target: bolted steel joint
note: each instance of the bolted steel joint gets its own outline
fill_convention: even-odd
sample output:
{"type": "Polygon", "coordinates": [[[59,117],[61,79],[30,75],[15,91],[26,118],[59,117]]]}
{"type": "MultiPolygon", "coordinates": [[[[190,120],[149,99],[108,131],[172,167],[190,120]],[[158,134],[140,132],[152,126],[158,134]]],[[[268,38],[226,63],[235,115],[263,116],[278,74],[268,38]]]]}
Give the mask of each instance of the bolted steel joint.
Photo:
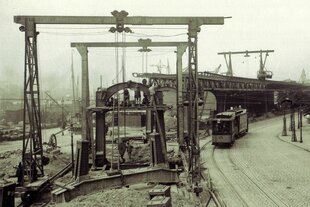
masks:
{"type": "Polygon", "coordinates": [[[25,26],[20,26],[19,29],[21,32],[25,32],[25,26]]]}
{"type": "Polygon", "coordinates": [[[111,27],[110,32],[115,33],[113,32],[117,32],[116,31],[120,33],[125,31],[127,33],[132,33],[131,29],[127,27],[125,29],[124,24],[124,18],[128,16],[128,12],[127,12],[123,10],[120,12],[116,10],[114,10],[114,11],[110,13],[116,18],[116,26],[113,30],[111,27]]]}
{"type": "Polygon", "coordinates": [[[190,21],[188,25],[188,37],[191,38],[196,38],[198,34],[201,30],[200,26],[197,22],[193,21],[190,21]]]}

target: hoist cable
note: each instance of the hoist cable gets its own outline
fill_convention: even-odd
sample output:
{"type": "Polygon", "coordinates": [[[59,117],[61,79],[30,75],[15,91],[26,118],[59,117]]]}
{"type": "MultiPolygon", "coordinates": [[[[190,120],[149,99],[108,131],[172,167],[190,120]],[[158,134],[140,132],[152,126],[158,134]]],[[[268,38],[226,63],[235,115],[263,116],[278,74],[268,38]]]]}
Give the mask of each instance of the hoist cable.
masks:
{"type": "Polygon", "coordinates": [[[144,52],[143,51],[141,52],[142,56],[142,73],[144,73],[144,52]]]}
{"type": "Polygon", "coordinates": [[[146,52],[145,55],[146,62],[145,67],[146,74],[148,71],[148,52],[146,52]]]}
{"type": "Polygon", "coordinates": [[[115,100],[113,97],[112,106],[112,142],[111,157],[111,166],[110,170],[113,171],[114,152],[114,148],[115,136],[114,131],[115,115],[115,100]]]}
{"type": "MultiPolygon", "coordinates": [[[[116,45],[115,50],[115,60],[116,62],[115,61],[116,67],[116,84],[120,83],[119,82],[119,58],[118,41],[118,32],[116,32],[115,35],[115,41],[116,45]]],[[[116,97],[117,101],[117,131],[118,143],[118,147],[120,143],[120,136],[118,135],[120,135],[119,131],[120,133],[119,124],[119,94],[117,91],[117,99],[116,97]]],[[[120,153],[118,153],[118,171],[120,168],[120,153]]]]}
{"type": "MultiPolygon", "coordinates": [[[[126,80],[126,47],[122,47],[122,72],[123,74],[122,73],[123,80],[121,81],[125,82],[126,80]]],[[[122,36],[122,40],[123,46],[126,41],[125,31],[124,33],[123,31],[122,36]]]]}
{"type": "MultiPolygon", "coordinates": [[[[123,82],[127,81],[126,80],[126,47],[122,47],[122,67],[123,71],[122,69],[123,75],[123,82]]],[[[124,94],[123,96],[123,118],[124,124],[123,122],[124,132],[124,138],[126,138],[126,105],[125,107],[127,100],[125,100],[125,96],[124,94]]],[[[126,35],[124,31],[122,33],[122,40],[123,46],[126,41],[126,35]]],[[[125,95],[125,89],[126,91],[125,84],[123,90],[123,91],[125,95]]],[[[126,95],[127,97],[127,94],[126,95]]]]}

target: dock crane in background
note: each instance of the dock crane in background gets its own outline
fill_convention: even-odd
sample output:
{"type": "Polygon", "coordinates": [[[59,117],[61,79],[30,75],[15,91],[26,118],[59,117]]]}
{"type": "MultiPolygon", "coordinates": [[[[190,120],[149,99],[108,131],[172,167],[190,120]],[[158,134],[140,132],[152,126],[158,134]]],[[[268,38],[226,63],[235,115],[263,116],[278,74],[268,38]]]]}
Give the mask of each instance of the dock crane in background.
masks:
{"type": "Polygon", "coordinates": [[[226,73],[227,76],[233,76],[233,72],[232,65],[231,55],[240,54],[245,54],[244,57],[249,57],[249,54],[253,54],[258,53],[260,54],[260,61],[259,70],[257,73],[257,78],[260,80],[264,80],[267,78],[271,79],[273,75],[272,71],[268,71],[265,66],[266,64],[266,60],[269,55],[269,53],[274,52],[274,50],[263,50],[251,51],[245,50],[247,51],[229,52],[219,52],[218,55],[224,55],[226,66],[227,64],[227,69],[228,69],[226,73]],[[263,54],[265,54],[264,58],[263,55],[263,54]],[[227,58],[227,54],[228,56],[228,61],[227,58]]]}
{"type": "Polygon", "coordinates": [[[70,114],[66,109],[65,111],[64,104],[64,100],[62,97],[61,104],[60,104],[49,94],[47,93],[49,92],[45,92],[45,93],[58,107],[62,109],[62,128],[65,128],[64,125],[66,121],[66,117],[70,114]]]}
{"type": "Polygon", "coordinates": [[[167,74],[171,74],[170,65],[169,66],[169,61],[167,58],[167,65],[162,64],[162,63],[160,59],[159,63],[154,65],[155,64],[153,64],[149,66],[156,67],[157,67],[158,72],[160,73],[164,72],[161,70],[166,69],[167,73],[167,74]]]}
{"type": "Polygon", "coordinates": [[[212,73],[218,74],[220,69],[222,65],[220,63],[215,69],[214,71],[208,71],[212,73]]]}

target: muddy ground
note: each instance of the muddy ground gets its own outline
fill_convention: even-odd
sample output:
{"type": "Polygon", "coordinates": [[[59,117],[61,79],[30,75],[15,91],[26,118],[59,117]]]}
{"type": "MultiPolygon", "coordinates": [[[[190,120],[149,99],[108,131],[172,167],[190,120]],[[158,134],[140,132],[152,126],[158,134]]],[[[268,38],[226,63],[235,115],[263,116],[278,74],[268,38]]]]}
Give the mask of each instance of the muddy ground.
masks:
{"type": "MultiPolygon", "coordinates": [[[[140,184],[126,188],[126,187],[117,189],[107,190],[79,197],[72,200],[71,202],[63,204],[48,204],[51,206],[72,206],[73,207],[84,206],[145,206],[149,200],[148,194],[149,190],[155,185],[140,184]]],[[[22,150],[14,150],[0,153],[0,175],[0,180],[5,180],[15,176],[16,168],[21,160],[22,156],[22,150]]],[[[46,175],[52,176],[67,165],[71,160],[71,155],[66,153],[53,154],[43,153],[50,159],[50,163],[44,168],[46,175]]],[[[140,142],[132,142],[133,148],[131,162],[149,162],[150,158],[150,148],[149,144],[144,144],[140,142]]],[[[192,206],[195,204],[184,196],[184,190],[179,189],[174,186],[172,188],[172,200],[173,206],[192,206]]],[[[170,141],[168,144],[168,155],[169,159],[177,159],[176,149],[177,143],[170,141]]],[[[107,156],[110,161],[111,158],[111,153],[112,145],[107,145],[107,156]]],[[[60,178],[61,182],[71,180],[71,173],[69,173],[64,178],[60,178]]],[[[114,161],[117,161],[117,153],[118,155],[117,145],[114,145],[114,161]]],[[[125,158],[127,162],[129,161],[127,151],[125,154],[125,158]]]]}

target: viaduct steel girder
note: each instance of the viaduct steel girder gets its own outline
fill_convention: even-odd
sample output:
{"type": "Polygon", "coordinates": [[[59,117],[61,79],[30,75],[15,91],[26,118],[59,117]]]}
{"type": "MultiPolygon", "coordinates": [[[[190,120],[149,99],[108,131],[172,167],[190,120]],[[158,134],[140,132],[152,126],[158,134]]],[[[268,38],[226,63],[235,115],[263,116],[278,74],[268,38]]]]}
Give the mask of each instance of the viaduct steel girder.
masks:
{"type": "MultiPolygon", "coordinates": [[[[260,81],[246,81],[235,78],[226,79],[225,76],[221,77],[214,76],[211,74],[207,73],[199,73],[199,77],[198,84],[200,89],[203,90],[260,90],[258,91],[266,90],[266,84],[260,81]]],[[[174,75],[158,74],[144,74],[134,73],[133,75],[136,77],[141,77],[148,78],[151,83],[155,82],[161,86],[161,87],[165,87],[176,88],[177,83],[176,80],[176,76],[174,75]]],[[[185,84],[187,84],[188,80],[188,75],[183,75],[185,79],[185,84]]]]}
{"type": "MultiPolygon", "coordinates": [[[[280,81],[273,81],[267,80],[263,81],[255,79],[246,78],[238,77],[234,77],[221,75],[208,72],[199,72],[199,87],[203,90],[211,90],[215,91],[217,90],[222,91],[227,90],[238,91],[276,91],[299,90],[308,91],[310,88],[301,84],[296,83],[292,83],[280,81]]],[[[134,77],[148,78],[151,83],[155,82],[162,87],[166,87],[175,88],[177,84],[175,75],[162,74],[154,73],[133,73],[134,77]]],[[[184,81],[186,85],[188,80],[188,75],[183,74],[185,80],[184,81]]]]}

